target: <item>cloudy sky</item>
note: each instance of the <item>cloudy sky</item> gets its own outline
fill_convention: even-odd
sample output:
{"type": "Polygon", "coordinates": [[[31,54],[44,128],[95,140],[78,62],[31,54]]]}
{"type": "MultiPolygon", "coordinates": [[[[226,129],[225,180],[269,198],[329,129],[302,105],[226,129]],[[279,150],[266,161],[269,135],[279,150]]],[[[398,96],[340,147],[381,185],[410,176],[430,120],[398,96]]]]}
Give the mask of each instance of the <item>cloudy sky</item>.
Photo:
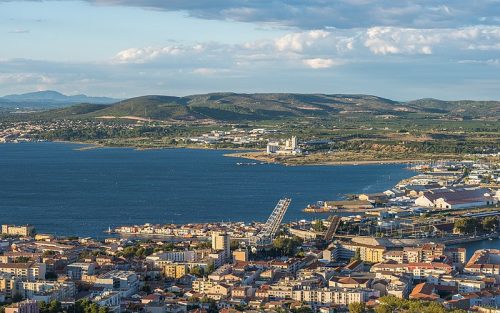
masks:
{"type": "Polygon", "coordinates": [[[360,93],[373,94],[399,100],[407,100],[425,97],[448,99],[500,99],[500,0],[380,0],[146,0],[28,1],[0,0],[0,95],[50,89],[69,94],[103,95],[122,98],[147,94],[183,95],[219,91],[250,92],[360,93]]]}

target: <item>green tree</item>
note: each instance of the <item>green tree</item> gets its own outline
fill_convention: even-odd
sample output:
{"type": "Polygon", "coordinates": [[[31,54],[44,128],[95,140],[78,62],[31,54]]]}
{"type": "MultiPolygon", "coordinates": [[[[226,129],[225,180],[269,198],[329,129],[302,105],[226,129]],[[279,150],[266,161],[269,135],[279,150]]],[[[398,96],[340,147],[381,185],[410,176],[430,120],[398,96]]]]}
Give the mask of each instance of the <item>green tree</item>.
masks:
{"type": "Polygon", "coordinates": [[[60,302],[55,300],[53,300],[49,303],[48,308],[48,313],[57,313],[62,311],[62,307],[60,302]]]}
{"type": "Polygon", "coordinates": [[[315,221],[312,226],[315,231],[320,232],[325,230],[325,225],[324,227],[323,221],[318,219],[318,220],[315,221]]]}
{"type": "Polygon", "coordinates": [[[189,272],[189,273],[198,277],[203,277],[204,272],[202,268],[200,266],[196,266],[192,268],[191,268],[189,272]]]}
{"type": "Polygon", "coordinates": [[[474,218],[463,218],[456,220],[454,224],[454,230],[462,234],[472,234],[474,233],[482,230],[482,224],[480,224],[478,220],[474,218]]]}
{"type": "Polygon", "coordinates": [[[302,239],[295,237],[291,238],[279,237],[273,241],[273,247],[278,253],[279,254],[285,256],[294,256],[295,252],[297,249],[302,243],[302,239]]]}
{"type": "Polygon", "coordinates": [[[30,261],[31,259],[29,257],[21,256],[16,258],[15,257],[14,263],[26,263],[30,261]]]}
{"type": "Polygon", "coordinates": [[[348,310],[349,308],[349,313],[362,313],[366,312],[366,308],[365,303],[355,302],[350,304],[349,303],[348,310]]]}
{"type": "Polygon", "coordinates": [[[351,261],[360,261],[361,259],[361,255],[360,248],[357,248],[354,255],[351,259],[351,261]]]}
{"type": "Polygon", "coordinates": [[[489,217],[485,217],[482,221],[482,225],[483,229],[489,231],[493,231],[497,228],[499,221],[498,217],[496,216],[487,216],[489,217]]]}
{"type": "Polygon", "coordinates": [[[192,296],[188,298],[188,301],[191,303],[198,303],[200,300],[201,299],[195,296],[192,296]]]}
{"type": "Polygon", "coordinates": [[[307,306],[300,306],[302,307],[292,309],[291,312],[294,313],[312,313],[314,312],[311,307],[307,306]]]}

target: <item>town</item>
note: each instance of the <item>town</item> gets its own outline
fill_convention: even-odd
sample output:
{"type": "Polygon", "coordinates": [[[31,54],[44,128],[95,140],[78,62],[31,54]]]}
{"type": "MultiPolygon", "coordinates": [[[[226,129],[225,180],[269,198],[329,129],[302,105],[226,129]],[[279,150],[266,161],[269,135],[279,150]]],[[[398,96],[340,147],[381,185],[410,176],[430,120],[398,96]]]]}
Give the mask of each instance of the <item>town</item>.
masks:
{"type": "MultiPolygon", "coordinates": [[[[349,195],[343,200],[324,200],[304,210],[311,212],[317,211],[332,215],[309,220],[283,222],[292,198],[280,199],[267,221],[250,223],[236,222],[122,226],[107,230],[108,236],[104,240],[76,237],[61,237],[40,233],[31,225],[2,225],[0,265],[0,299],[5,313],[46,312],[185,312],[396,312],[411,306],[423,312],[497,312],[500,305],[500,249],[494,245],[500,234],[500,211],[497,207],[500,196],[500,168],[497,163],[462,162],[439,162],[412,165],[418,174],[397,184],[393,189],[374,194],[349,195]],[[493,243],[487,248],[469,250],[469,244],[478,242],[493,243]]],[[[292,153],[296,148],[296,138],[291,138],[277,148],[292,153]]]]}

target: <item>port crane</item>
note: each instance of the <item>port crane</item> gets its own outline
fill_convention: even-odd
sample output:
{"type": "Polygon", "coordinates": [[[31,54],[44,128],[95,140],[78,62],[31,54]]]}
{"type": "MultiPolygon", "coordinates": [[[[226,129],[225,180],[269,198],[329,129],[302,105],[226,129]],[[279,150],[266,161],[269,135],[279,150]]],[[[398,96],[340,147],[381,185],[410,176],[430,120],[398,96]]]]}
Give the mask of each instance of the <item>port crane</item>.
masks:
{"type": "Polygon", "coordinates": [[[255,236],[250,238],[250,243],[252,247],[256,249],[265,247],[271,245],[278,231],[284,216],[291,202],[291,198],[284,198],[279,200],[277,204],[261,230],[255,236]]]}

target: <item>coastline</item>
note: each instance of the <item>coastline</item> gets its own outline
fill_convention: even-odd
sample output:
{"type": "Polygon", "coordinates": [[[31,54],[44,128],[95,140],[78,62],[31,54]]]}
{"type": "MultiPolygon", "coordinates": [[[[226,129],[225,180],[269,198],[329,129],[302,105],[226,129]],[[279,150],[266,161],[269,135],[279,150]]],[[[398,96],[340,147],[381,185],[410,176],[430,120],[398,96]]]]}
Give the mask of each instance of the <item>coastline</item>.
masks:
{"type": "Polygon", "coordinates": [[[78,151],[83,151],[95,149],[112,148],[124,148],[133,149],[139,151],[151,150],[172,149],[212,150],[217,150],[230,151],[222,155],[225,157],[240,158],[250,160],[272,164],[280,164],[286,166],[345,166],[368,165],[401,164],[410,164],[415,163],[428,162],[433,159],[447,159],[451,156],[445,155],[441,156],[431,155],[427,155],[420,158],[366,158],[366,154],[357,155],[353,153],[323,154],[315,154],[303,156],[268,156],[263,149],[240,148],[230,147],[214,147],[194,145],[175,145],[153,146],[143,146],[131,144],[111,144],[99,142],[94,142],[59,140],[45,141],[48,142],[63,143],[85,145],[74,149],[78,151]]]}
{"type": "Polygon", "coordinates": [[[306,162],[309,160],[305,160],[305,162],[289,162],[289,160],[297,160],[294,158],[288,158],[281,160],[277,160],[276,158],[267,156],[262,152],[246,152],[244,153],[233,153],[223,154],[227,157],[242,158],[246,159],[274,164],[280,164],[288,166],[328,166],[359,165],[372,165],[395,164],[401,164],[416,163],[429,161],[423,158],[419,159],[384,159],[362,160],[330,160],[332,161],[324,160],[319,161],[317,160],[311,160],[314,162],[306,162]]]}
{"type": "MultiPolygon", "coordinates": [[[[76,148],[75,150],[80,151],[90,150],[94,149],[117,148],[133,149],[137,151],[157,150],[168,149],[180,149],[203,150],[216,150],[239,151],[254,151],[257,149],[249,149],[233,148],[229,147],[225,148],[213,147],[204,147],[195,145],[169,146],[147,147],[143,147],[135,145],[109,145],[102,143],[92,142],[78,141],[56,140],[43,141],[46,142],[61,143],[70,144],[74,144],[85,145],[85,147],[76,148]]],[[[223,155],[226,156],[226,154],[223,155]]]]}

